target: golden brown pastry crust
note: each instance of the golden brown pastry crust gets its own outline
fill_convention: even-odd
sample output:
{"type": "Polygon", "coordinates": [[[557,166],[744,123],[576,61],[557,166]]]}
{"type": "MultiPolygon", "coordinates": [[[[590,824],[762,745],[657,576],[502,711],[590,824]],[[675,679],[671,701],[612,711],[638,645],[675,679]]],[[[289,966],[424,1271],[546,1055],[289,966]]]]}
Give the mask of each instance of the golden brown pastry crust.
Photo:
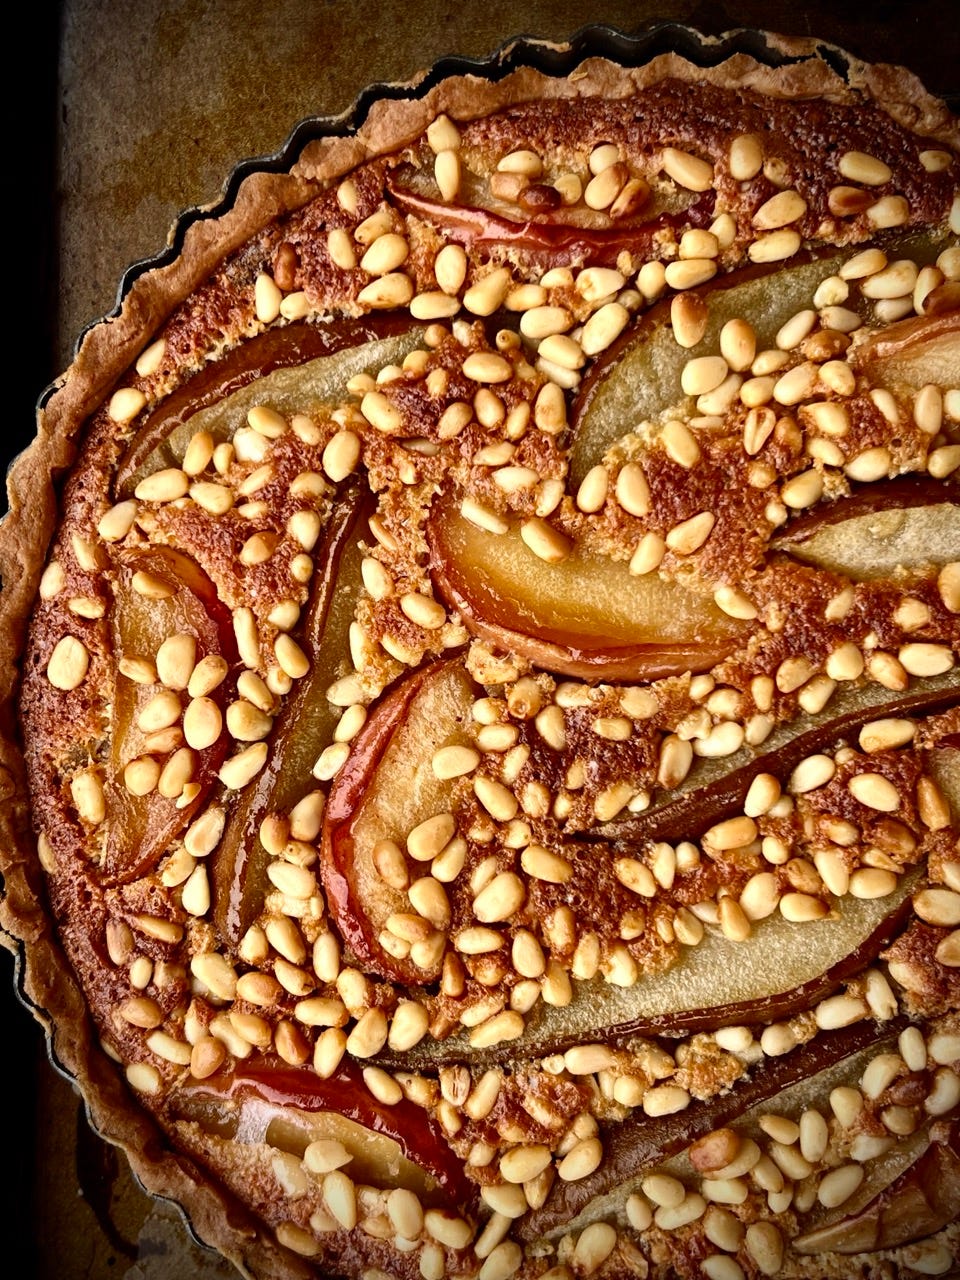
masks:
{"type": "MultiPolygon", "coordinates": [[[[902,68],[851,65],[845,82],[817,56],[775,70],[741,54],[714,68],[698,68],[671,54],[630,71],[592,59],[567,78],[556,79],[525,68],[495,83],[471,77],[443,81],[423,96],[375,104],[355,136],[323,139],[307,145],[288,175],[255,174],[244,180],[229,212],[191,224],[181,254],[168,266],[149,271],[132,285],[117,315],[88,331],[70,368],[51,391],[38,417],[38,439],[12,467],[8,481],[10,512],[0,531],[0,565],[4,586],[0,654],[3,677],[3,896],[0,918],[11,944],[23,950],[23,991],[50,1030],[55,1057],[78,1082],[96,1127],[126,1150],[145,1187],[186,1204],[196,1232],[261,1277],[314,1273],[288,1249],[279,1249],[233,1198],[209,1184],[184,1156],[161,1150],[165,1142],[145,1112],[129,1105],[127,1089],[96,1042],[86,1014],[86,1002],[65,959],[46,906],[46,892],[32,832],[18,725],[18,685],[27,627],[40,576],[59,519],[57,495],[62,476],[73,468],[86,422],[142,350],[145,334],[155,334],[183,301],[191,297],[225,258],[270,224],[302,209],[355,168],[414,144],[433,120],[444,113],[462,123],[518,103],[557,97],[623,99],[666,80],[750,90],[771,98],[883,103],[883,110],[905,127],[951,149],[960,145],[958,122],[902,68]]],[[[798,58],[813,53],[812,42],[776,41],[782,52],[798,58]]],[[[370,1254],[353,1256],[347,1248],[341,1264],[358,1270],[371,1265],[370,1254]]],[[[932,856],[950,860],[943,839],[932,847],[932,856]]],[[[941,993],[931,1001],[937,1010],[952,998],[941,993]]],[[[626,1258],[623,1275],[638,1274],[626,1258]]],[[[205,1148],[198,1142],[195,1157],[202,1163],[205,1148]]],[[[389,1272],[389,1254],[378,1263],[389,1272]]],[[[790,1274],[806,1274],[802,1262],[790,1274]]]]}

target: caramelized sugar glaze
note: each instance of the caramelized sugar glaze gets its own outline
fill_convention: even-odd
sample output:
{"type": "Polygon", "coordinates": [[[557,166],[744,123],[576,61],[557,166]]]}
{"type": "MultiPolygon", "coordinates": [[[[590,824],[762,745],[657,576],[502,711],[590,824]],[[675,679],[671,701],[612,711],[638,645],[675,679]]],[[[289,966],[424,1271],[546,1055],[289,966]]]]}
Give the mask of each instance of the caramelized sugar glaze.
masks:
{"type": "MultiPolygon", "coordinates": [[[[601,63],[562,83],[525,73],[498,86],[442,85],[407,115],[393,103],[359,149],[308,148],[274,202],[259,188],[250,227],[202,247],[203,278],[175,288],[146,332],[122,316],[109,380],[81,356],[59,429],[83,432],[29,608],[19,700],[32,838],[17,802],[8,821],[40,867],[58,942],[110,1067],[69,1063],[105,1103],[107,1134],[136,1149],[125,1113],[152,1116],[154,1137],[130,1157],[149,1185],[183,1201],[200,1233],[256,1275],[459,1278],[906,1276],[949,1272],[958,1250],[960,647],[960,167],[956,124],[914,86],[888,110],[817,65],[704,72],[674,60],[639,77],[601,63]]],[[[52,1000],[53,970],[35,967],[35,987],[52,1000]]]]}

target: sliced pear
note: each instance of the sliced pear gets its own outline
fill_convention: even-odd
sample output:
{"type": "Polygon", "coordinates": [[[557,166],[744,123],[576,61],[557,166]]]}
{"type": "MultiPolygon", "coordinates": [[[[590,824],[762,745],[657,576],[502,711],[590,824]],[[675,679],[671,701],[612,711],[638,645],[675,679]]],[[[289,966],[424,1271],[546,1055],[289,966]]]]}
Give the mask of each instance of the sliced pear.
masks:
{"type": "Polygon", "coordinates": [[[409,833],[421,823],[451,810],[454,781],[435,777],[431,759],[439,748],[469,742],[466,729],[475,692],[463,665],[453,661],[420,669],[395,688],[377,707],[354,742],[351,756],[331,785],[326,808],[322,841],[322,879],[330,913],[357,960],[368,970],[404,983],[421,984],[439,976],[441,955],[423,965],[392,954],[383,948],[379,938],[393,914],[413,912],[404,890],[391,887],[378,872],[373,853],[380,840],[392,840],[404,848],[409,833]]]}
{"type": "Polygon", "coordinates": [[[841,1082],[857,1080],[870,1057],[892,1044],[907,1022],[903,1017],[889,1023],[861,1022],[835,1031],[823,1032],[783,1056],[765,1059],[726,1090],[687,1110],[651,1118],[638,1109],[620,1124],[612,1126],[604,1138],[604,1161],[595,1172],[575,1182],[556,1181],[543,1207],[524,1218],[519,1228],[522,1238],[534,1241],[617,1210],[646,1173],[657,1167],[676,1175],[691,1171],[682,1153],[698,1138],[730,1123],[748,1133],[763,1111],[775,1110],[789,1115],[791,1098],[799,1112],[817,1100],[825,1105],[831,1089],[841,1082]]]}
{"type": "Polygon", "coordinates": [[[960,482],[952,479],[944,482],[912,476],[861,487],[848,497],[838,499],[792,521],[783,534],[771,543],[773,551],[785,551],[799,560],[861,582],[895,575],[904,570],[938,568],[956,559],[960,551],[960,482]]]}
{"type": "Polygon", "coordinates": [[[572,266],[588,261],[595,265],[615,266],[624,250],[640,258],[653,253],[658,232],[699,220],[707,222],[713,199],[712,191],[698,194],[678,191],[672,200],[641,207],[637,214],[611,224],[607,214],[582,206],[571,208],[561,205],[550,211],[534,213],[491,196],[488,185],[465,172],[457,203],[437,198],[435,181],[422,170],[402,165],[390,178],[391,195],[397,208],[441,230],[444,239],[489,252],[494,247],[507,250],[543,267],[572,266]]]}
{"type": "Polygon", "coordinates": [[[273,726],[267,764],[238,798],[212,861],[214,917],[222,937],[236,946],[261,909],[267,885],[266,868],[270,858],[258,834],[264,816],[271,811],[286,812],[316,784],[311,772],[322,749],[332,740],[339,715],[325,693],[339,672],[360,586],[359,526],[365,505],[358,490],[345,493],[318,555],[302,642],[313,668],[288,696],[273,726]]]}
{"type": "Polygon", "coordinates": [[[570,418],[574,436],[570,457],[571,482],[576,486],[616,440],[640,427],[645,421],[657,419],[664,410],[693,403],[681,389],[681,374],[689,359],[718,352],[720,331],[727,320],[747,318],[757,334],[758,350],[773,345],[777,331],[795,312],[812,305],[811,299],[820,282],[835,273],[843,258],[835,253],[781,266],[777,269],[753,267],[717,279],[699,292],[709,308],[705,334],[692,349],[678,344],[671,324],[669,299],[656,305],[599,358],[582,384],[570,418]]]}
{"type": "MultiPolygon", "coordinates": [[[[123,883],[146,873],[205,801],[227,750],[227,735],[223,732],[212,745],[194,752],[190,780],[198,789],[187,804],[155,787],[143,795],[127,786],[125,771],[130,762],[147,756],[161,767],[171,751],[151,752],[146,732],[137,722],[159,686],[139,683],[118,673],[111,704],[110,769],[104,785],[108,832],[99,876],[107,883],[123,883]]],[[[230,612],[222,603],[212,582],[192,559],[170,548],[157,547],[120,554],[111,623],[113,652],[120,657],[153,659],[162,643],[174,635],[190,635],[196,642],[197,659],[209,655],[222,657],[231,665],[237,656],[230,612]],[[146,596],[132,586],[136,574],[144,574],[164,588],[146,596]]],[[[223,686],[211,696],[219,702],[225,697],[223,686]]]]}
{"type": "MultiPolygon", "coordinates": [[[[798,311],[813,307],[815,288],[838,269],[848,255],[831,252],[770,267],[751,267],[717,278],[695,291],[709,307],[704,337],[690,349],[678,344],[670,321],[670,299],[658,303],[600,357],[582,383],[569,420],[575,434],[570,457],[571,480],[576,486],[615,441],[669,410],[683,415],[695,402],[683,393],[680,373],[691,358],[718,353],[720,328],[730,319],[747,319],[757,335],[757,350],[773,347],[779,328],[798,311]]],[[[857,350],[854,361],[877,384],[917,389],[928,383],[956,386],[960,354],[957,311],[898,322],[878,331],[857,350]]],[[[909,257],[920,263],[932,260],[943,245],[932,239],[912,236],[888,245],[889,257],[909,257]]]]}
{"type": "MultiPolygon", "coordinates": [[[[766,1061],[748,1077],[742,1078],[726,1093],[701,1104],[696,1110],[653,1120],[638,1115],[612,1131],[605,1145],[607,1160],[601,1170],[578,1183],[555,1183],[551,1197],[520,1228],[526,1239],[550,1238],[622,1212],[625,1201],[651,1170],[689,1183],[697,1176],[686,1151],[699,1136],[728,1124],[763,1147],[768,1140],[758,1121],[771,1113],[796,1120],[812,1108],[829,1115],[831,1091],[839,1086],[856,1087],[869,1061],[879,1053],[896,1052],[896,1035],[908,1024],[901,1017],[888,1024],[868,1023],[821,1035],[784,1058],[766,1061]]],[[[831,1252],[846,1254],[900,1246],[925,1237],[955,1220],[960,1208],[960,1118],[948,1116],[926,1124],[865,1165],[863,1182],[838,1211],[815,1204],[802,1218],[807,1230],[793,1239],[791,1247],[805,1256],[831,1252]]]]}
{"type": "Polygon", "coordinates": [[[890,716],[930,713],[957,705],[960,700],[960,672],[956,668],[941,676],[914,681],[906,693],[893,692],[875,683],[859,684],[837,692],[822,712],[778,724],[763,744],[762,754],[748,747],[722,759],[697,761],[680,787],[660,793],[646,811],[606,823],[599,834],[605,839],[636,842],[647,839],[681,840],[723,818],[726,813],[741,807],[750,784],[757,773],[770,772],[785,778],[806,756],[838,746],[865,722],[890,716]]]}
{"type": "Polygon", "coordinates": [[[176,1120],[193,1122],[208,1132],[244,1143],[263,1143],[301,1157],[309,1143],[324,1140],[341,1142],[351,1158],[345,1169],[354,1181],[373,1186],[403,1186],[416,1192],[424,1201],[471,1206],[477,1193],[436,1122],[425,1111],[404,1097],[391,1106],[377,1099],[365,1085],[361,1067],[348,1059],[327,1079],[309,1069],[289,1066],[274,1058],[240,1063],[233,1072],[188,1084],[174,1093],[171,1110],[176,1120]]]}
{"type": "Polygon", "coordinates": [[[216,441],[228,439],[245,423],[249,408],[265,403],[285,415],[334,407],[347,398],[346,383],[361,372],[375,373],[388,364],[397,363],[422,340],[423,329],[391,316],[379,316],[363,321],[343,321],[324,327],[297,325],[267,332],[201,371],[161,403],[138,430],[118,468],[114,487],[118,496],[129,496],[145,476],[165,467],[179,467],[190,439],[199,431],[209,431],[216,441]]]}
{"type": "Polygon", "coordinates": [[[707,597],[655,574],[631,575],[627,563],[603,557],[577,545],[560,563],[549,563],[533,555],[515,526],[502,534],[489,533],[460,515],[449,501],[436,506],[429,528],[435,589],[462,617],[469,630],[548,670],[592,681],[647,681],[684,672],[708,670],[731,651],[744,633],[744,627],[724,613],[707,597]]]}

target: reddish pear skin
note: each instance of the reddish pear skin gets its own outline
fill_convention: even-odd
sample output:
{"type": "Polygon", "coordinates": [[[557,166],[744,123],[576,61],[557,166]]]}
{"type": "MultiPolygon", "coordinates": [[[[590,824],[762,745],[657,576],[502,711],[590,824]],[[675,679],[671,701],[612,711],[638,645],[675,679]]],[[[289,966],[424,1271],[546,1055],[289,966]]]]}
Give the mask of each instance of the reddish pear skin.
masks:
{"type": "Polygon", "coordinates": [[[476,1204],[477,1188],[465,1175],[461,1161],[453,1152],[437,1123],[418,1106],[405,1098],[390,1106],[376,1099],[364,1083],[361,1066],[352,1060],[345,1060],[331,1077],[323,1078],[310,1069],[293,1067],[276,1058],[262,1058],[239,1066],[233,1073],[217,1075],[188,1085],[184,1088],[185,1110],[189,1115],[191,1098],[200,1099],[205,1094],[241,1102],[244,1097],[255,1096],[279,1107],[291,1107],[311,1112],[328,1111],[336,1112],[372,1131],[389,1137],[399,1145],[404,1155],[434,1178],[461,1208],[470,1208],[476,1204]]]}
{"type": "Polygon", "coordinates": [[[328,794],[321,840],[321,878],[330,914],[348,945],[360,963],[386,979],[419,986],[426,978],[422,969],[388,954],[380,945],[364,904],[359,900],[353,870],[355,851],[353,828],[362,807],[368,801],[376,802],[374,781],[379,763],[394,733],[402,723],[414,698],[443,663],[435,663],[419,669],[396,686],[381,700],[355,739],[350,756],[334,780],[328,794]]]}
{"type": "Polygon", "coordinates": [[[712,219],[712,193],[704,193],[694,198],[682,213],[662,213],[644,221],[601,229],[580,226],[566,218],[563,210],[518,221],[514,221],[488,208],[461,204],[449,204],[411,190],[397,175],[390,175],[388,186],[394,202],[401,212],[417,217],[440,229],[447,240],[470,247],[495,249],[504,246],[546,267],[571,265],[588,260],[595,265],[614,266],[623,250],[642,256],[650,253],[656,235],[664,229],[689,225],[707,227],[712,219]]]}
{"type": "MultiPolygon", "coordinates": [[[[204,804],[228,749],[226,735],[221,734],[216,743],[196,753],[196,765],[193,780],[200,785],[197,796],[181,809],[155,791],[139,798],[130,794],[120,776],[109,776],[105,783],[109,827],[103,863],[93,871],[103,884],[121,884],[143,875],[156,865],[171,840],[185,827],[204,804]]],[[[193,559],[168,547],[123,554],[119,567],[120,582],[111,620],[116,652],[136,651],[137,645],[123,642],[124,626],[132,626],[137,608],[149,610],[152,603],[138,596],[129,583],[136,572],[145,571],[176,585],[176,605],[183,628],[195,633],[203,653],[221,655],[231,667],[238,659],[230,610],[223,604],[212,581],[193,559]]],[[[114,753],[118,763],[123,756],[124,726],[115,727],[114,753]]],[[[227,681],[210,695],[223,708],[227,694],[227,681]]],[[[122,699],[115,699],[115,715],[122,699]]]]}
{"type": "MultiPolygon", "coordinates": [[[[258,838],[260,823],[272,804],[294,743],[314,702],[319,699],[326,708],[324,670],[316,672],[300,683],[287,699],[272,729],[269,762],[233,811],[213,860],[213,893],[215,918],[222,935],[238,945],[251,920],[259,911],[266,885],[266,863],[270,860],[258,838]]],[[[369,505],[358,489],[345,489],[317,559],[324,568],[313,576],[303,643],[316,670],[323,645],[324,629],[332,601],[340,580],[339,568],[346,545],[355,534],[369,505]]],[[[299,780],[301,793],[308,790],[313,780],[308,776],[299,780]]],[[[288,775],[283,780],[288,790],[294,785],[288,775]]]]}

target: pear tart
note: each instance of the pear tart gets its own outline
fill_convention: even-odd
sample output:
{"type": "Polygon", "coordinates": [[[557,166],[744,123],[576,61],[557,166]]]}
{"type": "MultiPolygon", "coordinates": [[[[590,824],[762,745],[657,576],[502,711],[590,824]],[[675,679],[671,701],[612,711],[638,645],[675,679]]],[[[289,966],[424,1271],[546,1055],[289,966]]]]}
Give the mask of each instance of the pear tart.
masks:
{"type": "Polygon", "coordinates": [[[953,1274],[960,1247],[960,134],[956,120],[904,71],[850,64],[843,79],[814,51],[786,47],[779,70],[739,55],[706,69],[667,55],[634,69],[590,59],[565,78],[524,67],[498,80],[459,76],[373,105],[358,129],[309,141],[285,172],[252,172],[228,207],[193,220],[177,257],[140,275],[115,316],[91,330],[41,410],[37,443],[13,466],[3,538],[5,680],[3,926],[23,957],[23,987],[104,1136],[124,1147],[146,1188],[182,1203],[195,1231],[251,1276],[385,1280],[868,1278],[953,1274]]]}

